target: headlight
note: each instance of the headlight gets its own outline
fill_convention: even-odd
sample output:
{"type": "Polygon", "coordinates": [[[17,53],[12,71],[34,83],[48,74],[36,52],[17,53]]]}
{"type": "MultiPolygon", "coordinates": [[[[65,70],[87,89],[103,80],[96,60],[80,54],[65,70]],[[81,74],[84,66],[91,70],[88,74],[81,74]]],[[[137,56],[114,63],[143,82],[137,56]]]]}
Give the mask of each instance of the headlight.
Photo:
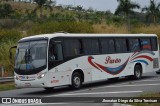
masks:
{"type": "Polygon", "coordinates": [[[44,77],[45,75],[46,74],[42,74],[40,75],[36,78],[40,79],[44,77]]]}
{"type": "Polygon", "coordinates": [[[14,79],[18,80],[20,79],[16,76],[14,76],[14,79]]]}

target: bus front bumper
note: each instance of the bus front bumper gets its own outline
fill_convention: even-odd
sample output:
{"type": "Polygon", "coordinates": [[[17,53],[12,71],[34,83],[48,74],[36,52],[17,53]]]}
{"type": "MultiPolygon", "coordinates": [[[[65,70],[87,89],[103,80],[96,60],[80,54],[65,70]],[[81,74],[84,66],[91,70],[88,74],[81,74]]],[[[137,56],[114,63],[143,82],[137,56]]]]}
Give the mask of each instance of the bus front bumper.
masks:
{"type": "Polygon", "coordinates": [[[15,84],[16,88],[40,88],[49,87],[46,81],[45,81],[41,79],[37,79],[29,81],[24,81],[15,79],[15,84]]]}

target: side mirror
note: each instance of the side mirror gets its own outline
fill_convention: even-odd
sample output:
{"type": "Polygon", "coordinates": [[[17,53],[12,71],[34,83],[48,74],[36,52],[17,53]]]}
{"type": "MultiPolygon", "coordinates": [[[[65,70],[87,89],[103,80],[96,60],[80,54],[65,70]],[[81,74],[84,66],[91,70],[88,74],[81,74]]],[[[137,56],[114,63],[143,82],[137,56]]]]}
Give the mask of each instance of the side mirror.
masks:
{"type": "Polygon", "coordinates": [[[17,46],[12,46],[9,50],[10,55],[10,59],[12,59],[12,54],[11,50],[17,48],[17,46]]]}

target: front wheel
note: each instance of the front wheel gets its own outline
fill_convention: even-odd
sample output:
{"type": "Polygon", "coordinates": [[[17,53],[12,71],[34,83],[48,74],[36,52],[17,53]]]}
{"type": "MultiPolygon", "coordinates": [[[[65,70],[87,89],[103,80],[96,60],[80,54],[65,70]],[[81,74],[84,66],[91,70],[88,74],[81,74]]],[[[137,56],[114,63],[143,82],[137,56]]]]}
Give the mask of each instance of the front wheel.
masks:
{"type": "Polygon", "coordinates": [[[80,73],[76,72],[74,74],[73,72],[72,79],[72,83],[71,87],[74,89],[79,89],[82,85],[82,78],[80,73]]]}
{"type": "Polygon", "coordinates": [[[134,69],[134,79],[140,79],[142,76],[142,67],[140,65],[136,65],[134,69]]]}
{"type": "Polygon", "coordinates": [[[53,89],[53,87],[45,87],[44,89],[47,91],[52,91],[53,89]]]}
{"type": "Polygon", "coordinates": [[[160,71],[157,71],[156,74],[160,74],[160,71]]]}

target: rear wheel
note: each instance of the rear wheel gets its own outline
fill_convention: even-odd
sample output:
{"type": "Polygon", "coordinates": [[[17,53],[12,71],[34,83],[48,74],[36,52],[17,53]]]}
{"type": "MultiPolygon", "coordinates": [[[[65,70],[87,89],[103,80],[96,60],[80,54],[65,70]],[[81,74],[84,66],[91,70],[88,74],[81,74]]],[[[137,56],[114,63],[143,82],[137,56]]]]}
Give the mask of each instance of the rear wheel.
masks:
{"type": "Polygon", "coordinates": [[[72,83],[71,87],[74,89],[79,89],[82,85],[82,78],[80,73],[76,72],[74,74],[73,72],[72,79],[72,83]]]}
{"type": "Polygon", "coordinates": [[[136,65],[134,69],[134,79],[140,79],[142,76],[142,67],[140,65],[136,65]]]}

